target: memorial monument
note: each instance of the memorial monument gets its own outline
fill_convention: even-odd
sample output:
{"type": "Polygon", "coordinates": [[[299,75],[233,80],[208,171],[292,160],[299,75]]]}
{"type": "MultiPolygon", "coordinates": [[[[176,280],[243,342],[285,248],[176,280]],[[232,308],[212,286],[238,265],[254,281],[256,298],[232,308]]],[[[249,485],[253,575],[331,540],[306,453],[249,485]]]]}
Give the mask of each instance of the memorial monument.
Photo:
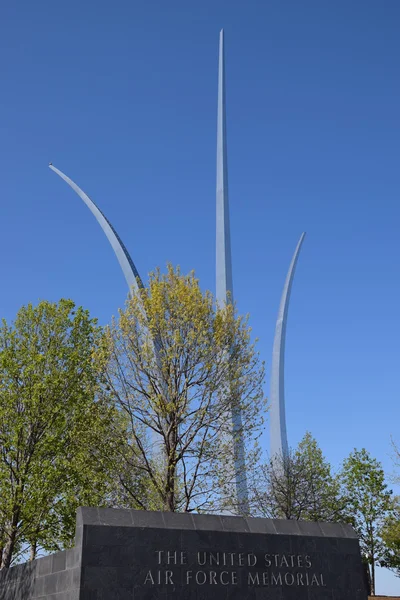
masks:
{"type": "MultiPolygon", "coordinates": [[[[222,30],[220,34],[219,57],[218,90],[217,156],[216,209],[216,299],[221,305],[226,302],[233,302],[232,263],[231,258],[227,168],[226,129],[224,54],[224,34],[222,30]]],[[[48,166],[71,187],[83,201],[92,213],[103,230],[115,253],[128,285],[129,290],[136,294],[143,285],[137,269],[129,253],[118,234],[104,214],[95,203],[76,183],[51,163],[48,166]]],[[[248,514],[248,494],[245,463],[245,455],[242,431],[242,421],[240,409],[232,410],[233,448],[237,505],[241,514],[248,514]]],[[[154,340],[156,357],[158,363],[158,342],[154,340]]],[[[153,441],[155,447],[158,441],[153,441]]]]}
{"type": "MultiPolygon", "coordinates": [[[[225,76],[224,41],[223,29],[220,33],[219,46],[217,130],[216,208],[216,298],[219,303],[233,302],[233,286],[228,186],[225,76]]],[[[303,233],[294,254],[283,292],[276,325],[272,359],[270,394],[270,456],[287,454],[288,450],[285,407],[284,384],[285,341],[290,294],[297,261],[305,234],[303,233]]],[[[143,284],[138,271],[127,249],[118,234],[102,211],[79,186],[51,163],[49,167],[73,189],[88,207],[103,230],[115,253],[131,292],[136,293],[143,284]]],[[[241,514],[248,514],[248,495],[243,437],[239,434],[242,428],[242,419],[240,410],[235,410],[232,415],[233,439],[233,448],[237,503],[241,514]]],[[[155,352],[158,356],[158,342],[154,339],[155,352]]],[[[157,440],[153,440],[154,446],[157,447],[157,440]]]]}
{"type": "Polygon", "coordinates": [[[77,518],[75,547],[7,570],[0,571],[0,600],[219,600],[223,599],[240,600],[367,600],[367,589],[357,536],[350,525],[179,513],[168,513],[113,509],[79,508],[77,518]]]}
{"type": "MultiPolygon", "coordinates": [[[[0,600],[233,600],[367,600],[367,584],[356,533],[350,525],[184,513],[151,512],[122,509],[79,508],[77,514],[75,544],[73,548],[0,571],[0,600]]],[[[227,176],[226,134],[223,33],[221,31],[219,61],[217,159],[217,210],[216,295],[219,302],[233,302],[233,292],[227,176]]],[[[279,311],[274,343],[271,386],[271,432],[272,454],[285,453],[287,449],[283,385],[285,336],[290,293],[297,261],[305,233],[302,234],[291,263],[285,284],[279,311]]],[[[101,226],[116,254],[131,291],[135,294],[143,284],[128,251],[104,214],[72,180],[50,164],[51,168],[71,186],[88,206],[101,226]]],[[[237,498],[243,507],[247,502],[243,441],[239,438],[234,449],[237,498]]],[[[241,413],[234,413],[232,417],[233,427],[241,428],[241,413]]],[[[157,339],[153,349],[158,352],[157,339]]]]}

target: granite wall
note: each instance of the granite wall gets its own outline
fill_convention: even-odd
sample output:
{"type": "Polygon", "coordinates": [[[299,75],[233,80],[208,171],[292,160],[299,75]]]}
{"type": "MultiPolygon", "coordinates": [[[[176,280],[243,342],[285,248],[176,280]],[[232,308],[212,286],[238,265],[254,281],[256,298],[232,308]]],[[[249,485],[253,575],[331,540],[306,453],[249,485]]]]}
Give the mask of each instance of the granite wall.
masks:
{"type": "Polygon", "coordinates": [[[0,600],[79,600],[81,571],[80,560],[77,564],[77,558],[80,553],[74,549],[56,553],[25,564],[15,566],[10,569],[0,571],[0,600]]]}
{"type": "Polygon", "coordinates": [[[49,555],[28,563],[21,564],[5,570],[0,570],[0,600],[80,600],[81,580],[82,529],[82,510],[78,509],[77,524],[74,548],[49,555]]]}
{"type": "Polygon", "coordinates": [[[357,537],[353,529],[346,525],[207,515],[180,514],[108,509],[82,508],[78,510],[75,545],[73,549],[58,553],[0,572],[0,600],[228,600],[367,600],[367,593],[357,537]]]}

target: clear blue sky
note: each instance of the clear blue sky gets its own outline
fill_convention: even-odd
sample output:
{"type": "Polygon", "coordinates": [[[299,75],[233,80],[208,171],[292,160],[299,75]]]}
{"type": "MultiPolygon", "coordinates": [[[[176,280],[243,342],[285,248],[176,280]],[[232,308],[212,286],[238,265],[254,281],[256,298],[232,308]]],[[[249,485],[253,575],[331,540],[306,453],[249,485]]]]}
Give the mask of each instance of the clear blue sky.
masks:
{"type": "MultiPolygon", "coordinates": [[[[186,270],[195,269],[204,288],[214,289],[216,100],[218,32],[225,27],[230,191],[235,294],[240,312],[249,312],[263,358],[270,363],[275,320],[283,284],[293,250],[303,229],[307,233],[293,289],[287,340],[287,414],[289,442],[295,446],[306,430],[313,432],[334,467],[355,447],[365,447],[392,472],[390,435],[400,441],[400,314],[400,169],[400,49],[398,0],[274,1],[266,0],[140,1],[71,0],[67,1],[3,2],[0,18],[0,101],[1,315],[11,320],[20,306],[29,301],[71,297],[106,323],[123,303],[127,287],[114,255],[97,223],[78,197],[46,167],[50,160],[79,184],[98,203],[122,237],[143,277],[154,267],[170,261],[186,270]]],[[[400,592],[400,581],[384,576],[378,592],[400,592]]]]}

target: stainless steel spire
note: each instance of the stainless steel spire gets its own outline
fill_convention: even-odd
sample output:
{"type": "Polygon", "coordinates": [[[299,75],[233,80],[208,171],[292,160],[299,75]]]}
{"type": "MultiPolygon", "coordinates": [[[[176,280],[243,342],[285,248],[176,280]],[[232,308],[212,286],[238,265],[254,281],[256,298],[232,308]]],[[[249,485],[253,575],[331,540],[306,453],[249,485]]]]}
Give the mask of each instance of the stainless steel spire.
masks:
{"type": "Polygon", "coordinates": [[[288,448],[286,424],[284,384],[284,367],[286,330],[290,297],[293,280],[299,255],[304,238],[306,234],[302,233],[293,256],[286,279],[281,299],[276,325],[273,349],[271,375],[270,400],[270,445],[271,457],[280,456],[284,456],[288,454],[288,448]]]}
{"type": "MultiPolygon", "coordinates": [[[[129,253],[118,234],[103,213],[97,206],[79,186],[50,162],[49,168],[63,179],[78,195],[88,207],[103,230],[116,255],[128,285],[130,293],[136,294],[139,290],[143,288],[143,282],[129,253]]],[[[160,369],[161,361],[159,354],[160,342],[156,337],[153,341],[157,363],[160,369]]]]}
{"type": "MultiPolygon", "coordinates": [[[[116,255],[128,285],[131,294],[137,294],[144,286],[136,267],[128,251],[117,233],[111,224],[102,212],[93,201],[89,198],[85,192],[66,175],[50,163],[49,168],[58,175],[73,189],[89,208],[103,230],[113,249],[116,255]]],[[[152,340],[157,367],[160,372],[162,371],[160,353],[160,341],[157,337],[152,340]]],[[[151,430],[152,443],[156,456],[160,455],[160,436],[151,430]]],[[[164,383],[164,385],[164,394],[169,394],[164,383]]],[[[141,310],[145,311],[143,305],[141,310]]],[[[164,382],[162,376],[160,381],[164,382]]]]}
{"type": "MultiPolygon", "coordinates": [[[[224,33],[221,29],[219,43],[218,103],[217,128],[217,163],[216,186],[216,296],[217,302],[221,306],[227,302],[233,303],[233,291],[230,228],[228,192],[227,148],[226,135],[225,79],[224,64],[224,33]]],[[[235,476],[238,510],[239,514],[248,514],[248,494],[242,421],[241,408],[233,408],[232,413],[232,426],[235,476]]]]}
{"type": "Polygon", "coordinates": [[[217,171],[216,194],[216,299],[221,305],[227,301],[233,302],[233,291],[232,268],[229,212],[227,159],[226,126],[225,87],[224,58],[224,33],[222,29],[220,33],[219,50],[218,98],[217,137],[217,171]]]}
{"type": "Polygon", "coordinates": [[[86,193],[67,176],[51,164],[49,164],[50,169],[61,177],[78,195],[88,207],[93,214],[103,230],[113,249],[116,255],[130,290],[137,292],[139,288],[143,288],[143,284],[135,265],[126,248],[114,228],[102,212],[92,200],[88,197],[86,193]]]}

